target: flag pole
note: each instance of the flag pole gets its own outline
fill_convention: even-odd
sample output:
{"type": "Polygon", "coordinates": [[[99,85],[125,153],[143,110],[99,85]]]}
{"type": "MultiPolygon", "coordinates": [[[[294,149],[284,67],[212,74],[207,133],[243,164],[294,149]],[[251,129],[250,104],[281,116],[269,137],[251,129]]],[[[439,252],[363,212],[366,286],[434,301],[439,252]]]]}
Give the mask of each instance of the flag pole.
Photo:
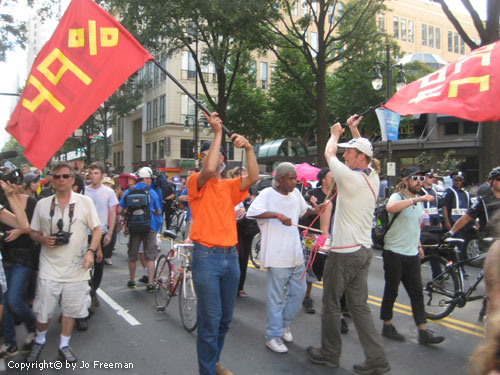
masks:
{"type": "MultiPolygon", "coordinates": [[[[211,113],[203,103],[202,103],[185,88],[179,81],[164,68],[158,63],[156,59],[153,59],[154,64],[165,74],[183,91],[188,95],[190,99],[194,101],[201,109],[209,115],[211,114],[211,113]]],[[[234,134],[233,133],[232,131],[228,129],[225,125],[221,124],[223,130],[229,137],[234,134]]]]}
{"type": "MultiPolygon", "coordinates": [[[[356,116],[354,120],[357,120],[358,118],[367,114],[378,108],[387,102],[390,99],[387,99],[375,105],[370,107],[366,110],[360,114],[356,116]]],[[[346,121],[340,126],[344,127],[348,126],[346,121]]]]}

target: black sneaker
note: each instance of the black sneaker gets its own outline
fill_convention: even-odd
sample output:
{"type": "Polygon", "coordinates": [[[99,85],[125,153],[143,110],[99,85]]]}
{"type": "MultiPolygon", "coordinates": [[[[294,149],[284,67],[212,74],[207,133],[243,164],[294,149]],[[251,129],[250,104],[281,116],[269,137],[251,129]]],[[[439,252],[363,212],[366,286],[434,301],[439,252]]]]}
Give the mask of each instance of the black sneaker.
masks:
{"type": "Polygon", "coordinates": [[[9,358],[7,357],[15,356],[18,352],[18,348],[16,345],[8,344],[3,344],[0,348],[0,359],[9,358]]]}
{"type": "Polygon", "coordinates": [[[426,329],[424,330],[418,330],[419,334],[418,341],[419,339],[419,344],[423,345],[432,344],[438,344],[444,341],[446,339],[442,336],[434,336],[433,331],[426,329]]]}
{"type": "Polygon", "coordinates": [[[134,289],[136,288],[136,284],[135,281],[133,281],[129,280],[127,283],[127,287],[130,289],[134,289]]]}
{"type": "Polygon", "coordinates": [[[400,334],[392,324],[386,325],[388,324],[384,324],[383,326],[382,335],[392,340],[399,341],[401,342],[405,340],[404,336],[400,334]]]}
{"type": "Polygon", "coordinates": [[[27,356],[25,361],[28,363],[33,363],[38,362],[41,352],[44,346],[44,344],[40,344],[35,341],[33,344],[29,353],[27,356]]]}
{"type": "Polygon", "coordinates": [[[30,351],[33,345],[34,341],[36,337],[36,333],[34,332],[30,332],[26,337],[23,344],[22,351],[26,353],[30,351]]]}
{"type": "Polygon", "coordinates": [[[77,362],[77,358],[75,354],[73,352],[71,347],[70,346],[66,346],[64,347],[59,349],[58,354],[58,358],[63,361],[65,361],[68,363],[75,363],[77,362]]]}
{"type": "Polygon", "coordinates": [[[143,275],[138,281],[142,283],[143,283],[147,284],[149,280],[148,281],[148,277],[147,275],[143,275]]]}
{"type": "Polygon", "coordinates": [[[88,328],[88,318],[79,318],[77,319],[76,320],[76,329],[79,331],[86,331],[88,328]]]}
{"type": "Polygon", "coordinates": [[[391,368],[389,364],[387,363],[379,365],[372,365],[365,362],[364,362],[360,364],[355,364],[353,367],[354,372],[358,374],[369,375],[381,374],[389,372],[391,368]]]}
{"type": "Polygon", "coordinates": [[[313,301],[312,298],[307,298],[307,297],[303,300],[302,304],[306,313],[311,314],[315,314],[315,310],[313,305],[313,301]]]}
{"type": "Polygon", "coordinates": [[[341,333],[343,334],[347,334],[349,330],[347,322],[345,319],[346,318],[341,318],[341,333]]]}
{"type": "Polygon", "coordinates": [[[89,313],[91,314],[95,313],[95,312],[97,308],[100,304],[100,303],[97,296],[94,291],[94,293],[91,293],[91,305],[89,309],[89,313]]]}
{"type": "Polygon", "coordinates": [[[155,292],[155,288],[154,285],[148,284],[146,287],[146,291],[149,293],[153,293],[155,292]]]}
{"type": "Polygon", "coordinates": [[[315,348],[311,346],[310,346],[306,348],[306,354],[310,362],[314,363],[315,364],[319,364],[324,365],[328,367],[335,368],[339,367],[339,363],[331,361],[324,357],[319,348],[315,348]]]}

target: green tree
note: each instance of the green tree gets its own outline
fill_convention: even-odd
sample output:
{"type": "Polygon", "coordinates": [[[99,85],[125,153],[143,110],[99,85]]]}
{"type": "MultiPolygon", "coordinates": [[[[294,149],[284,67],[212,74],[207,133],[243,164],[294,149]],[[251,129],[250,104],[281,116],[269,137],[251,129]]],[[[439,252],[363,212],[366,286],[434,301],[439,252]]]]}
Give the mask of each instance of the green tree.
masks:
{"type": "Polygon", "coordinates": [[[18,0],[11,0],[9,1],[0,1],[0,61],[5,61],[7,51],[12,51],[16,46],[25,47],[26,37],[26,27],[25,23],[14,19],[11,13],[13,8],[18,5],[18,0]]]}
{"type": "MultiPolygon", "coordinates": [[[[6,159],[15,165],[16,167],[20,167],[23,164],[30,164],[24,156],[24,149],[11,135],[8,140],[5,144],[2,149],[2,152],[9,151],[17,151],[18,155],[17,157],[6,159]]],[[[6,160],[1,160],[2,162],[6,160]]]]}
{"type": "Polygon", "coordinates": [[[227,123],[227,107],[238,75],[242,66],[242,57],[245,51],[257,49],[262,45],[255,27],[259,22],[275,13],[272,7],[268,6],[271,0],[252,1],[242,0],[183,0],[161,1],[109,0],[111,7],[121,14],[121,22],[138,40],[141,44],[155,53],[167,53],[171,55],[187,49],[194,59],[199,80],[209,108],[218,112],[223,122],[227,123]],[[215,71],[217,90],[216,98],[213,98],[207,80],[207,75],[202,73],[210,63],[215,71]],[[230,71],[226,67],[233,60],[233,67],[230,71]],[[196,44],[200,45],[196,54],[196,44]]]}
{"type": "Polygon", "coordinates": [[[280,8],[282,9],[280,22],[263,22],[262,26],[267,32],[269,48],[306,93],[315,108],[318,139],[318,165],[325,165],[326,161],[322,158],[328,137],[323,135],[328,134],[327,99],[327,73],[332,65],[340,62],[349,56],[363,44],[369,42],[373,42],[380,37],[376,30],[375,15],[384,9],[384,2],[379,0],[352,0],[348,1],[330,0],[304,0],[300,2],[300,17],[296,17],[296,10],[299,5],[297,1],[289,0],[280,0],[280,8]],[[302,78],[296,68],[291,62],[287,60],[284,52],[288,49],[295,49],[303,55],[315,79],[314,89],[302,78]]]}

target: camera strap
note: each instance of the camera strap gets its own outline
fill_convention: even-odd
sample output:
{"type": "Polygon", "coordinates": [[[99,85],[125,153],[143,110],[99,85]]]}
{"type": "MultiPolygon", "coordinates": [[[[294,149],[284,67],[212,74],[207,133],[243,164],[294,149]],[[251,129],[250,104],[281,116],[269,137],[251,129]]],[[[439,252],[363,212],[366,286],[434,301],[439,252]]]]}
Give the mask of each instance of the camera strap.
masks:
{"type": "MultiPolygon", "coordinates": [[[[52,227],[53,221],[53,217],[55,213],[55,196],[54,196],[51,202],[50,215],[50,230],[52,234],[52,230],[53,226],[52,227]]],[[[68,230],[68,232],[72,233],[71,232],[72,219],[74,214],[74,209],[75,203],[71,203],[69,206],[69,218],[70,222],[68,230]]]]}

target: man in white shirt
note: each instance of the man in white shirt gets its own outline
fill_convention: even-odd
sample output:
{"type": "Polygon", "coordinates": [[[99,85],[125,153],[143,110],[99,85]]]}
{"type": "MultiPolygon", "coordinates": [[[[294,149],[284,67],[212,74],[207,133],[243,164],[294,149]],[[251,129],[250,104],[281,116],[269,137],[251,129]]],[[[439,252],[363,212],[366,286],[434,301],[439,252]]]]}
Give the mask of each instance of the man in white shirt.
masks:
{"type": "Polygon", "coordinates": [[[372,256],[371,245],[371,234],[373,215],[380,184],[378,175],[370,166],[373,150],[371,143],[365,138],[361,138],[358,125],[362,118],[352,115],[347,122],[354,138],[347,143],[337,144],[344,130],[338,122],[331,129],[331,135],[325,150],[325,157],[329,164],[333,178],[337,183],[338,194],[333,226],[332,245],[324,267],[324,279],[321,347],[315,349],[311,346],[306,349],[309,360],[314,363],[338,368],[341,354],[340,318],[341,314],[340,299],[345,292],[347,306],[352,316],[366,358],[364,363],[354,365],[354,372],[361,374],[378,374],[390,371],[390,366],[387,360],[381,337],[375,328],[370,309],[367,302],[368,294],[367,279],[372,256]],[[337,158],[337,146],[346,148],[343,156],[345,164],[337,158]]]}
{"type": "Polygon", "coordinates": [[[88,281],[90,277],[89,270],[93,264],[96,251],[101,238],[101,229],[95,206],[90,198],[73,192],[72,187],[75,180],[75,172],[68,163],[62,162],[54,167],[53,172],[55,195],[42,199],[37,203],[31,223],[31,236],[33,240],[42,244],[41,249],[35,301],[33,307],[36,317],[36,339],[26,359],[28,363],[37,363],[45,343],[45,337],[52,317],[59,305],[62,312],[59,358],[70,363],[77,363],[77,358],[69,345],[75,319],[87,317],[90,302],[88,281]],[[93,234],[88,246],[88,230],[93,234]]]}
{"type": "Polygon", "coordinates": [[[302,247],[298,229],[291,224],[297,224],[300,217],[307,216],[319,210],[321,206],[317,206],[315,210],[308,206],[303,197],[295,187],[297,183],[297,173],[293,164],[287,162],[277,165],[274,178],[275,186],[264,189],[255,199],[248,209],[247,216],[265,220],[258,220],[262,236],[261,243],[261,267],[267,269],[267,307],[266,346],[271,350],[278,353],[285,353],[289,351],[282,341],[292,342],[293,338],[290,329],[291,321],[300,307],[306,291],[306,278],[302,277],[305,270],[302,247]]]}

